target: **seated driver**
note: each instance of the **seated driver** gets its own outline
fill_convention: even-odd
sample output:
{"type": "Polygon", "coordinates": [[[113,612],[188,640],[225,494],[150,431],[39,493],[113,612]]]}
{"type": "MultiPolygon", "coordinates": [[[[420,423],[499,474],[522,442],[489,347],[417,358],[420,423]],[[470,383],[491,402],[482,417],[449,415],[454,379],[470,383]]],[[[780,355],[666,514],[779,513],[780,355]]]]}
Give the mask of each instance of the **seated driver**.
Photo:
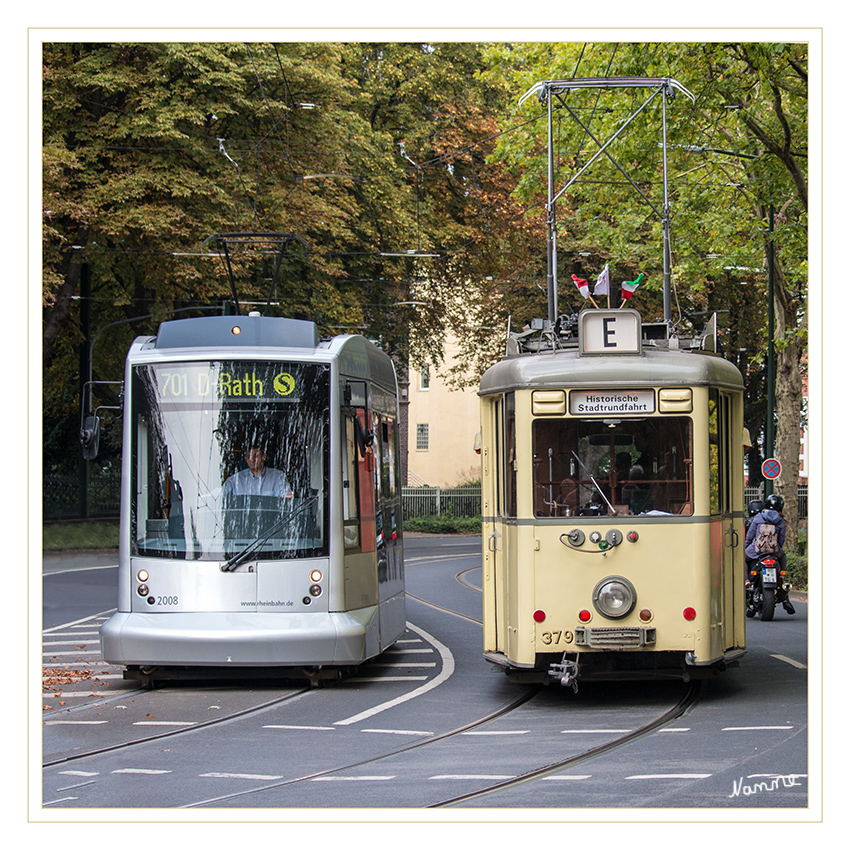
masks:
{"type": "Polygon", "coordinates": [[[292,498],[293,494],[292,488],[283,472],[277,469],[266,467],[267,454],[261,446],[255,444],[249,446],[244,454],[247,468],[233,474],[225,482],[223,488],[224,497],[253,495],[258,496],[276,496],[282,498],[292,498]]]}

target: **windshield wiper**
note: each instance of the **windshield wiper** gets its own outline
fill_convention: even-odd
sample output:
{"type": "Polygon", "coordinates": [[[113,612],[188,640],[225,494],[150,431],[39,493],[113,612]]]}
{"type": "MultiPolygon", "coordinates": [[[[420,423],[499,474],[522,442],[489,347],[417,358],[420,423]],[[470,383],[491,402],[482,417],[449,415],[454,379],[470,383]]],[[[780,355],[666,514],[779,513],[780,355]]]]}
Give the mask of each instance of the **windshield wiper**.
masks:
{"type": "Polygon", "coordinates": [[[614,507],[608,499],[590,472],[578,456],[575,451],[571,452],[578,462],[589,477],[594,486],[602,498],[611,510],[613,515],[618,515],[618,511],[614,507]]]}
{"type": "Polygon", "coordinates": [[[223,572],[233,571],[268,540],[314,503],[318,501],[318,494],[308,499],[297,509],[286,514],[264,535],[252,541],[244,549],[227,560],[219,569],[223,572]]]}

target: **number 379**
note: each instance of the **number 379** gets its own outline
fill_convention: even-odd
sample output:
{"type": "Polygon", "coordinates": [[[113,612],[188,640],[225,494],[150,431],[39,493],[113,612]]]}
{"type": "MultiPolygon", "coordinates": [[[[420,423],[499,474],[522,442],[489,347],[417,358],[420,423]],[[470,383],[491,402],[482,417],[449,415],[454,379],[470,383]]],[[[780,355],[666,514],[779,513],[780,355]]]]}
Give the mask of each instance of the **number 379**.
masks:
{"type": "Polygon", "coordinates": [[[544,645],[570,644],[573,640],[573,633],[569,630],[565,630],[561,631],[553,631],[543,632],[541,635],[541,639],[544,645]]]}

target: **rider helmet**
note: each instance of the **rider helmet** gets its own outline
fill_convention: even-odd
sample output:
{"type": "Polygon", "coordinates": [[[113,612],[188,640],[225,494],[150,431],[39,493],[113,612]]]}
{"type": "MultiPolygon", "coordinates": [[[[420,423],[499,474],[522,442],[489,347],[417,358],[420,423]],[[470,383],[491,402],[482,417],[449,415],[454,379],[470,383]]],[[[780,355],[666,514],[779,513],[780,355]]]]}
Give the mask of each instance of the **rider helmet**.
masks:
{"type": "Polygon", "coordinates": [[[764,502],[759,499],[749,501],[747,507],[749,516],[754,517],[764,509],[764,502]]]}
{"type": "Polygon", "coordinates": [[[765,508],[769,510],[773,510],[781,513],[784,506],[784,501],[783,497],[777,494],[772,494],[765,500],[765,508]]]}

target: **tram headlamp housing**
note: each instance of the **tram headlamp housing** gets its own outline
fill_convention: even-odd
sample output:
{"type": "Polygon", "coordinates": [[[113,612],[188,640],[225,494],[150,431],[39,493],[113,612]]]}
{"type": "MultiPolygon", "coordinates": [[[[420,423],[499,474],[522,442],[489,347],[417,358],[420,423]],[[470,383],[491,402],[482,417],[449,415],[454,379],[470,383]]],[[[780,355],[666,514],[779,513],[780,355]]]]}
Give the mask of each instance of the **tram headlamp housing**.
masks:
{"type": "Polygon", "coordinates": [[[637,596],[634,586],[626,578],[615,576],[603,579],[596,586],[593,593],[593,605],[599,614],[609,619],[621,619],[631,613],[636,606],[637,596]]]}

